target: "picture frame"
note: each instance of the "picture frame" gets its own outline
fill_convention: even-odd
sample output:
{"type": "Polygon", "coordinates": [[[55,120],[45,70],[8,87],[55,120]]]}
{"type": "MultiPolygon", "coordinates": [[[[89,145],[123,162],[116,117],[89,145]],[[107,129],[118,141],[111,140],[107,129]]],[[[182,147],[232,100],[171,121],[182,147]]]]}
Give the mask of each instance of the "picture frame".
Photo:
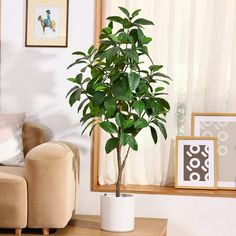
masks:
{"type": "Polygon", "coordinates": [[[216,138],[212,137],[204,137],[182,136],[177,136],[176,138],[175,171],[175,187],[178,188],[204,189],[217,189],[217,144],[216,138]]]}
{"type": "Polygon", "coordinates": [[[218,189],[236,189],[236,113],[192,113],[192,135],[196,136],[200,136],[217,137],[218,147],[217,151],[218,155],[218,178],[217,183],[218,189]]]}
{"type": "Polygon", "coordinates": [[[67,47],[68,41],[68,14],[69,0],[26,0],[26,19],[25,42],[25,47],[67,47]]]}

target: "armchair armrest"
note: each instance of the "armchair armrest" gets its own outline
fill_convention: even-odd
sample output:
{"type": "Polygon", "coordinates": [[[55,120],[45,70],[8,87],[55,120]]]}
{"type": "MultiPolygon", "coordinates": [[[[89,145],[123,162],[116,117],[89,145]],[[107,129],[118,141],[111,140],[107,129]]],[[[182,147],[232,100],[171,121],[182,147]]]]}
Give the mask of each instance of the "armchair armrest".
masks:
{"type": "Polygon", "coordinates": [[[76,184],[78,172],[78,167],[76,159],[78,156],[78,150],[76,146],[67,142],[47,142],[34,148],[29,151],[26,157],[26,162],[25,166],[26,170],[26,177],[28,185],[28,227],[35,228],[64,228],[71,218],[75,207],[76,196],[75,198],[76,190],[76,184]]]}

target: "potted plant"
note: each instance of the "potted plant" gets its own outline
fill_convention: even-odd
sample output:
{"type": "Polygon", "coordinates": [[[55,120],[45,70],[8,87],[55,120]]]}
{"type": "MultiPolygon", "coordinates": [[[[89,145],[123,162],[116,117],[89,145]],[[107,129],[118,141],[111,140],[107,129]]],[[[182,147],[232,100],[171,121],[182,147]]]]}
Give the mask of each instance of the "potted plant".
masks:
{"type": "Polygon", "coordinates": [[[87,52],[76,51],[72,54],[78,57],[68,68],[82,64],[83,66],[75,77],[67,79],[75,84],[68,92],[69,102],[72,107],[78,101],[78,112],[82,113],[81,123],[86,126],[82,133],[90,126],[90,136],[95,126],[99,125],[105,132],[109,133],[110,137],[107,141],[105,146],[106,154],[116,150],[118,176],[117,176],[115,196],[107,195],[102,196],[101,203],[101,208],[105,205],[105,207],[110,213],[114,213],[114,216],[108,216],[101,210],[101,226],[103,230],[120,231],[128,231],[133,230],[134,220],[134,208],[133,197],[130,195],[124,195],[120,193],[121,181],[123,171],[131,149],[137,152],[138,148],[136,137],[144,128],[149,128],[154,143],[157,143],[158,138],[158,134],[157,130],[160,130],[164,137],[167,137],[165,126],[165,117],[170,108],[169,103],[162,97],[166,95],[164,91],[163,83],[168,84],[169,77],[158,71],[164,66],[154,64],[149,54],[147,45],[151,42],[152,38],[146,36],[142,28],[147,25],[154,25],[151,21],[138,17],[140,10],[137,10],[131,13],[123,7],[119,7],[125,17],[111,16],[107,18],[109,25],[102,29],[100,36],[100,45],[97,49],[92,45],[87,52]],[[131,198],[131,221],[124,217],[129,215],[125,201],[130,202],[131,198]],[[119,208],[114,212],[112,206],[106,205],[114,201],[121,201],[121,203],[111,204],[119,208]],[[150,62],[149,66],[145,65],[142,60],[146,56],[150,62]],[[112,226],[106,222],[107,218],[110,222],[113,217],[116,225],[112,226]],[[129,226],[120,226],[121,223],[129,222],[129,226]],[[113,25],[115,23],[121,27],[114,30],[113,25]],[[121,155],[123,147],[126,151],[125,157],[121,155]],[[119,213],[123,205],[126,213],[119,213]],[[89,75],[86,73],[89,69],[89,75]]]}

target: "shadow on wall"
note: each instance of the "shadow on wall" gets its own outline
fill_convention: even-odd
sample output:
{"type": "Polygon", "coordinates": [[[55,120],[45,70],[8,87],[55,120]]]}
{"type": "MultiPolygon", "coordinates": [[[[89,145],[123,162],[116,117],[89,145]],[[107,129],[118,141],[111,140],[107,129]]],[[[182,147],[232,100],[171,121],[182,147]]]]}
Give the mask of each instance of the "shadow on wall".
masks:
{"type": "MultiPolygon", "coordinates": [[[[73,122],[68,114],[69,105],[65,102],[64,94],[56,92],[58,84],[55,84],[56,71],[58,71],[58,64],[57,55],[50,53],[44,49],[39,50],[34,48],[24,48],[20,51],[18,51],[10,44],[2,42],[2,54],[4,57],[2,61],[1,96],[1,112],[20,112],[25,111],[27,114],[27,120],[40,123],[50,128],[48,131],[50,135],[50,139],[62,139],[76,143],[83,149],[88,150],[88,137],[80,135],[82,129],[79,124],[79,116],[78,121],[73,122]],[[63,106],[66,104],[67,107],[63,106]]],[[[73,115],[73,113],[70,109],[70,114],[73,115]]],[[[62,77],[58,79],[62,82],[62,77]]]]}
{"type": "Polygon", "coordinates": [[[4,57],[2,61],[2,85],[1,83],[2,97],[1,106],[3,111],[13,110],[21,111],[23,110],[32,113],[37,113],[40,99],[49,101],[50,98],[54,96],[52,89],[53,87],[53,71],[40,69],[40,64],[48,62],[47,61],[52,55],[45,55],[39,52],[40,51],[31,50],[13,51],[11,45],[5,44],[7,43],[2,43],[2,54],[4,57]]]}

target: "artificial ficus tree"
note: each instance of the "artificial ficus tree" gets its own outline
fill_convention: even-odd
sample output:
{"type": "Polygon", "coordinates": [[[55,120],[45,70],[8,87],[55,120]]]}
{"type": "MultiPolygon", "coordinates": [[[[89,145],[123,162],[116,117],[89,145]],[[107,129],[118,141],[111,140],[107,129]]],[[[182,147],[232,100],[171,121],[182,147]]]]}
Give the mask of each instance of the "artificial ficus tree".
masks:
{"type": "Polygon", "coordinates": [[[158,71],[164,66],[154,64],[149,54],[147,45],[151,42],[152,38],[146,36],[143,30],[145,26],[154,24],[151,21],[138,17],[140,10],[137,10],[131,13],[123,7],[119,7],[125,17],[111,16],[107,18],[109,25],[102,29],[100,36],[100,45],[98,49],[93,46],[90,47],[87,52],[77,51],[72,54],[78,57],[68,68],[75,66],[82,65],[77,76],[67,79],[75,85],[68,91],[69,103],[72,106],[78,102],[78,112],[82,113],[81,123],[86,126],[82,133],[90,126],[90,136],[95,126],[98,125],[105,131],[111,135],[105,146],[106,154],[114,150],[117,155],[117,165],[118,175],[116,183],[116,196],[120,197],[121,178],[130,150],[138,151],[138,145],[136,141],[136,137],[142,129],[148,128],[155,144],[158,140],[158,134],[157,130],[160,130],[164,137],[168,137],[165,127],[165,117],[170,108],[169,104],[164,97],[165,95],[163,84],[169,84],[170,77],[158,71]],[[147,57],[151,63],[148,67],[144,65],[142,59],[143,57],[147,57]],[[122,156],[122,149],[127,145],[126,154],[122,156]],[[114,22],[120,26],[118,30],[113,29],[114,22]],[[89,70],[89,76],[87,76],[86,70],[89,70]]]}

